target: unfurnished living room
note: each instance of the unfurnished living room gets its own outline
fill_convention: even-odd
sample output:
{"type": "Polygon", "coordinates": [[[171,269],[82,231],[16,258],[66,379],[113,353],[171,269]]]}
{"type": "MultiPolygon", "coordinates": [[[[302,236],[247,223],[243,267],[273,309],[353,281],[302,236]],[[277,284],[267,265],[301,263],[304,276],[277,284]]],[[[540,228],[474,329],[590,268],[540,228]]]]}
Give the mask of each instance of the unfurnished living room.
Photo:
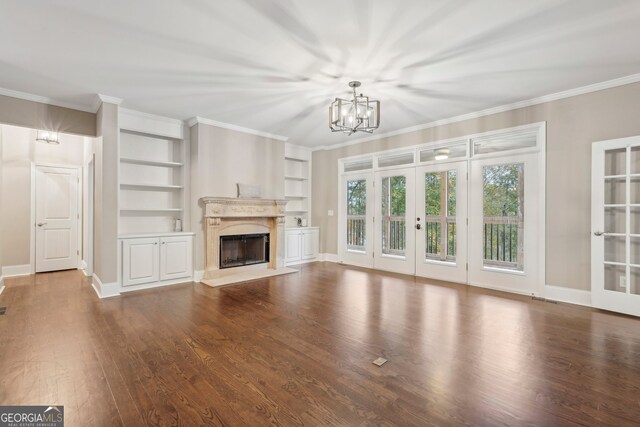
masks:
{"type": "Polygon", "coordinates": [[[625,426],[640,425],[640,5],[639,0],[324,0],[137,0],[0,0],[0,426],[267,426],[625,426]]]}

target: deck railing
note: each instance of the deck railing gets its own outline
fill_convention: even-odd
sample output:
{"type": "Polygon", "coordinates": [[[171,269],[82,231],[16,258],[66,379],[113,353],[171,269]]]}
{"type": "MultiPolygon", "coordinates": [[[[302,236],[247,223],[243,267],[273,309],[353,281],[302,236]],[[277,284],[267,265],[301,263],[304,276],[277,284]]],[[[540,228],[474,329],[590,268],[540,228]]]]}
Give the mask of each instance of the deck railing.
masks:
{"type": "MultiPolygon", "coordinates": [[[[484,241],[483,252],[484,265],[513,269],[522,269],[523,249],[523,221],[521,217],[485,217],[483,221],[484,232],[483,237],[484,241]]],[[[441,230],[443,221],[434,217],[425,217],[426,254],[427,258],[446,260],[455,260],[457,248],[457,225],[455,216],[450,216],[445,219],[447,237],[447,251],[443,255],[441,230]]],[[[387,216],[383,218],[382,231],[382,250],[384,254],[399,255],[404,255],[406,247],[406,225],[404,216],[387,216]]],[[[366,238],[366,217],[362,215],[347,215],[347,248],[351,250],[365,251],[366,238]]]]}
{"type": "Polygon", "coordinates": [[[503,217],[484,217],[484,231],[483,235],[484,243],[484,265],[518,269],[522,269],[523,249],[523,218],[515,216],[507,216],[503,217]]]}
{"type": "Polygon", "coordinates": [[[366,227],[366,219],[365,215],[347,215],[347,248],[350,250],[365,251],[366,227]]]}
{"type": "Polygon", "coordinates": [[[405,216],[383,216],[382,251],[384,254],[397,255],[404,255],[406,247],[406,227],[405,216]]]}

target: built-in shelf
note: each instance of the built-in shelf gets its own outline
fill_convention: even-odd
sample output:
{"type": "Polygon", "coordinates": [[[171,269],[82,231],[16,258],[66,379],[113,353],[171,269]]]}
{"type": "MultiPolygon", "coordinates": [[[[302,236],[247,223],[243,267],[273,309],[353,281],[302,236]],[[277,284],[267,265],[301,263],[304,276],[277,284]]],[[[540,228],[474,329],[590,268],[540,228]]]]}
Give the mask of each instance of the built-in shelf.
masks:
{"type": "Polygon", "coordinates": [[[285,226],[292,227],[297,224],[297,217],[309,223],[309,216],[311,205],[311,151],[298,146],[294,146],[290,144],[285,144],[284,181],[284,196],[287,201],[285,226]]]}
{"type": "Polygon", "coordinates": [[[123,163],[151,166],[166,167],[175,168],[182,167],[183,163],[176,162],[148,160],[131,158],[122,158],[119,160],[123,163]]]}
{"type": "Polygon", "coordinates": [[[308,197],[309,196],[293,195],[286,195],[285,198],[286,199],[296,200],[307,199],[308,197]]]}
{"type": "Polygon", "coordinates": [[[179,185],[167,185],[145,184],[121,183],[120,186],[123,189],[133,190],[148,191],[165,191],[180,190],[184,188],[183,186],[179,185]]]}
{"type": "Polygon", "coordinates": [[[285,179],[289,180],[298,181],[305,181],[309,179],[308,177],[290,176],[285,176],[285,179]]]}
{"type": "Polygon", "coordinates": [[[288,160],[298,162],[307,162],[310,160],[301,158],[296,157],[286,156],[285,154],[285,160],[288,160]]]}

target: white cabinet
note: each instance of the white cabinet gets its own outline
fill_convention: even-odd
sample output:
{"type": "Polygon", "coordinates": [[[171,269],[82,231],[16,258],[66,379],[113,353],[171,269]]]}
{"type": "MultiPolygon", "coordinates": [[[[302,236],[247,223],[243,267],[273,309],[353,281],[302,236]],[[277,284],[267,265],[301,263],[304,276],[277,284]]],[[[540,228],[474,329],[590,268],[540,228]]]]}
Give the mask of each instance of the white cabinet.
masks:
{"type": "Polygon", "coordinates": [[[148,287],[176,283],[191,280],[193,273],[193,238],[192,233],[181,234],[174,233],[170,235],[164,235],[144,237],[132,237],[122,238],[122,287],[130,287],[144,285],[148,287]]]}
{"type": "Polygon", "coordinates": [[[285,261],[286,265],[290,265],[313,261],[317,259],[319,252],[319,227],[304,227],[302,228],[294,228],[286,229],[285,234],[285,261]]]}
{"type": "Polygon", "coordinates": [[[128,239],[123,241],[123,286],[130,286],[159,281],[159,238],[139,238],[137,239],[128,239]]]}
{"type": "Polygon", "coordinates": [[[193,268],[192,265],[192,238],[189,236],[178,236],[174,237],[165,237],[160,239],[160,280],[168,280],[191,277],[193,268]]]}

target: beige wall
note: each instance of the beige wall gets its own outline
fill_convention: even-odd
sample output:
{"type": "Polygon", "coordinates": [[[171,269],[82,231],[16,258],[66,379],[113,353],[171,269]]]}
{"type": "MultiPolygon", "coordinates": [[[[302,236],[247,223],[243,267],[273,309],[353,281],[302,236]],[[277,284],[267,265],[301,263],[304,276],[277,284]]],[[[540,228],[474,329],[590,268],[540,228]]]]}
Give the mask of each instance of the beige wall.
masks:
{"type": "Polygon", "coordinates": [[[94,272],[103,284],[117,283],[117,255],[118,213],[118,181],[117,177],[119,164],[118,149],[119,128],[118,121],[118,105],[103,103],[97,113],[96,124],[98,136],[94,144],[95,162],[94,174],[95,178],[94,209],[94,272]]]}
{"type": "Polygon", "coordinates": [[[29,101],[11,97],[0,95],[0,123],[26,127],[28,128],[52,130],[65,133],[92,136],[96,136],[96,114],[29,101]]]}
{"type": "Polygon", "coordinates": [[[640,83],[627,85],[492,115],[341,148],[313,153],[312,222],[321,229],[321,252],[337,254],[338,170],[338,159],[356,155],[431,142],[499,129],[543,121],[547,121],[546,199],[546,284],[577,289],[590,290],[590,192],[591,144],[596,141],[640,135],[640,83]],[[336,211],[336,216],[330,217],[326,214],[329,209],[336,211]]]}
{"type": "Polygon", "coordinates": [[[195,251],[195,270],[204,270],[204,241],[203,210],[197,201],[202,197],[210,196],[219,197],[237,197],[237,183],[256,185],[262,188],[262,198],[284,199],[284,142],[250,134],[235,131],[204,124],[196,124],[191,128],[190,135],[191,198],[192,214],[191,223],[192,231],[196,232],[195,251]]]}
{"type": "Polygon", "coordinates": [[[82,166],[82,162],[84,146],[84,137],[64,134],[60,134],[60,145],[52,145],[36,142],[36,130],[21,127],[1,125],[3,151],[2,162],[3,187],[0,208],[0,216],[3,220],[2,235],[2,242],[4,257],[3,262],[5,266],[26,265],[30,263],[30,247],[31,183],[31,162],[59,165],[82,166]]]}
{"type": "MultiPolygon", "coordinates": [[[[3,221],[1,210],[0,212],[0,289],[2,289],[4,282],[2,270],[3,266],[3,237],[2,239],[3,221]]],[[[4,170],[2,162],[3,154],[3,139],[2,132],[0,132],[0,204],[3,198],[3,170],[4,170]]]]}

